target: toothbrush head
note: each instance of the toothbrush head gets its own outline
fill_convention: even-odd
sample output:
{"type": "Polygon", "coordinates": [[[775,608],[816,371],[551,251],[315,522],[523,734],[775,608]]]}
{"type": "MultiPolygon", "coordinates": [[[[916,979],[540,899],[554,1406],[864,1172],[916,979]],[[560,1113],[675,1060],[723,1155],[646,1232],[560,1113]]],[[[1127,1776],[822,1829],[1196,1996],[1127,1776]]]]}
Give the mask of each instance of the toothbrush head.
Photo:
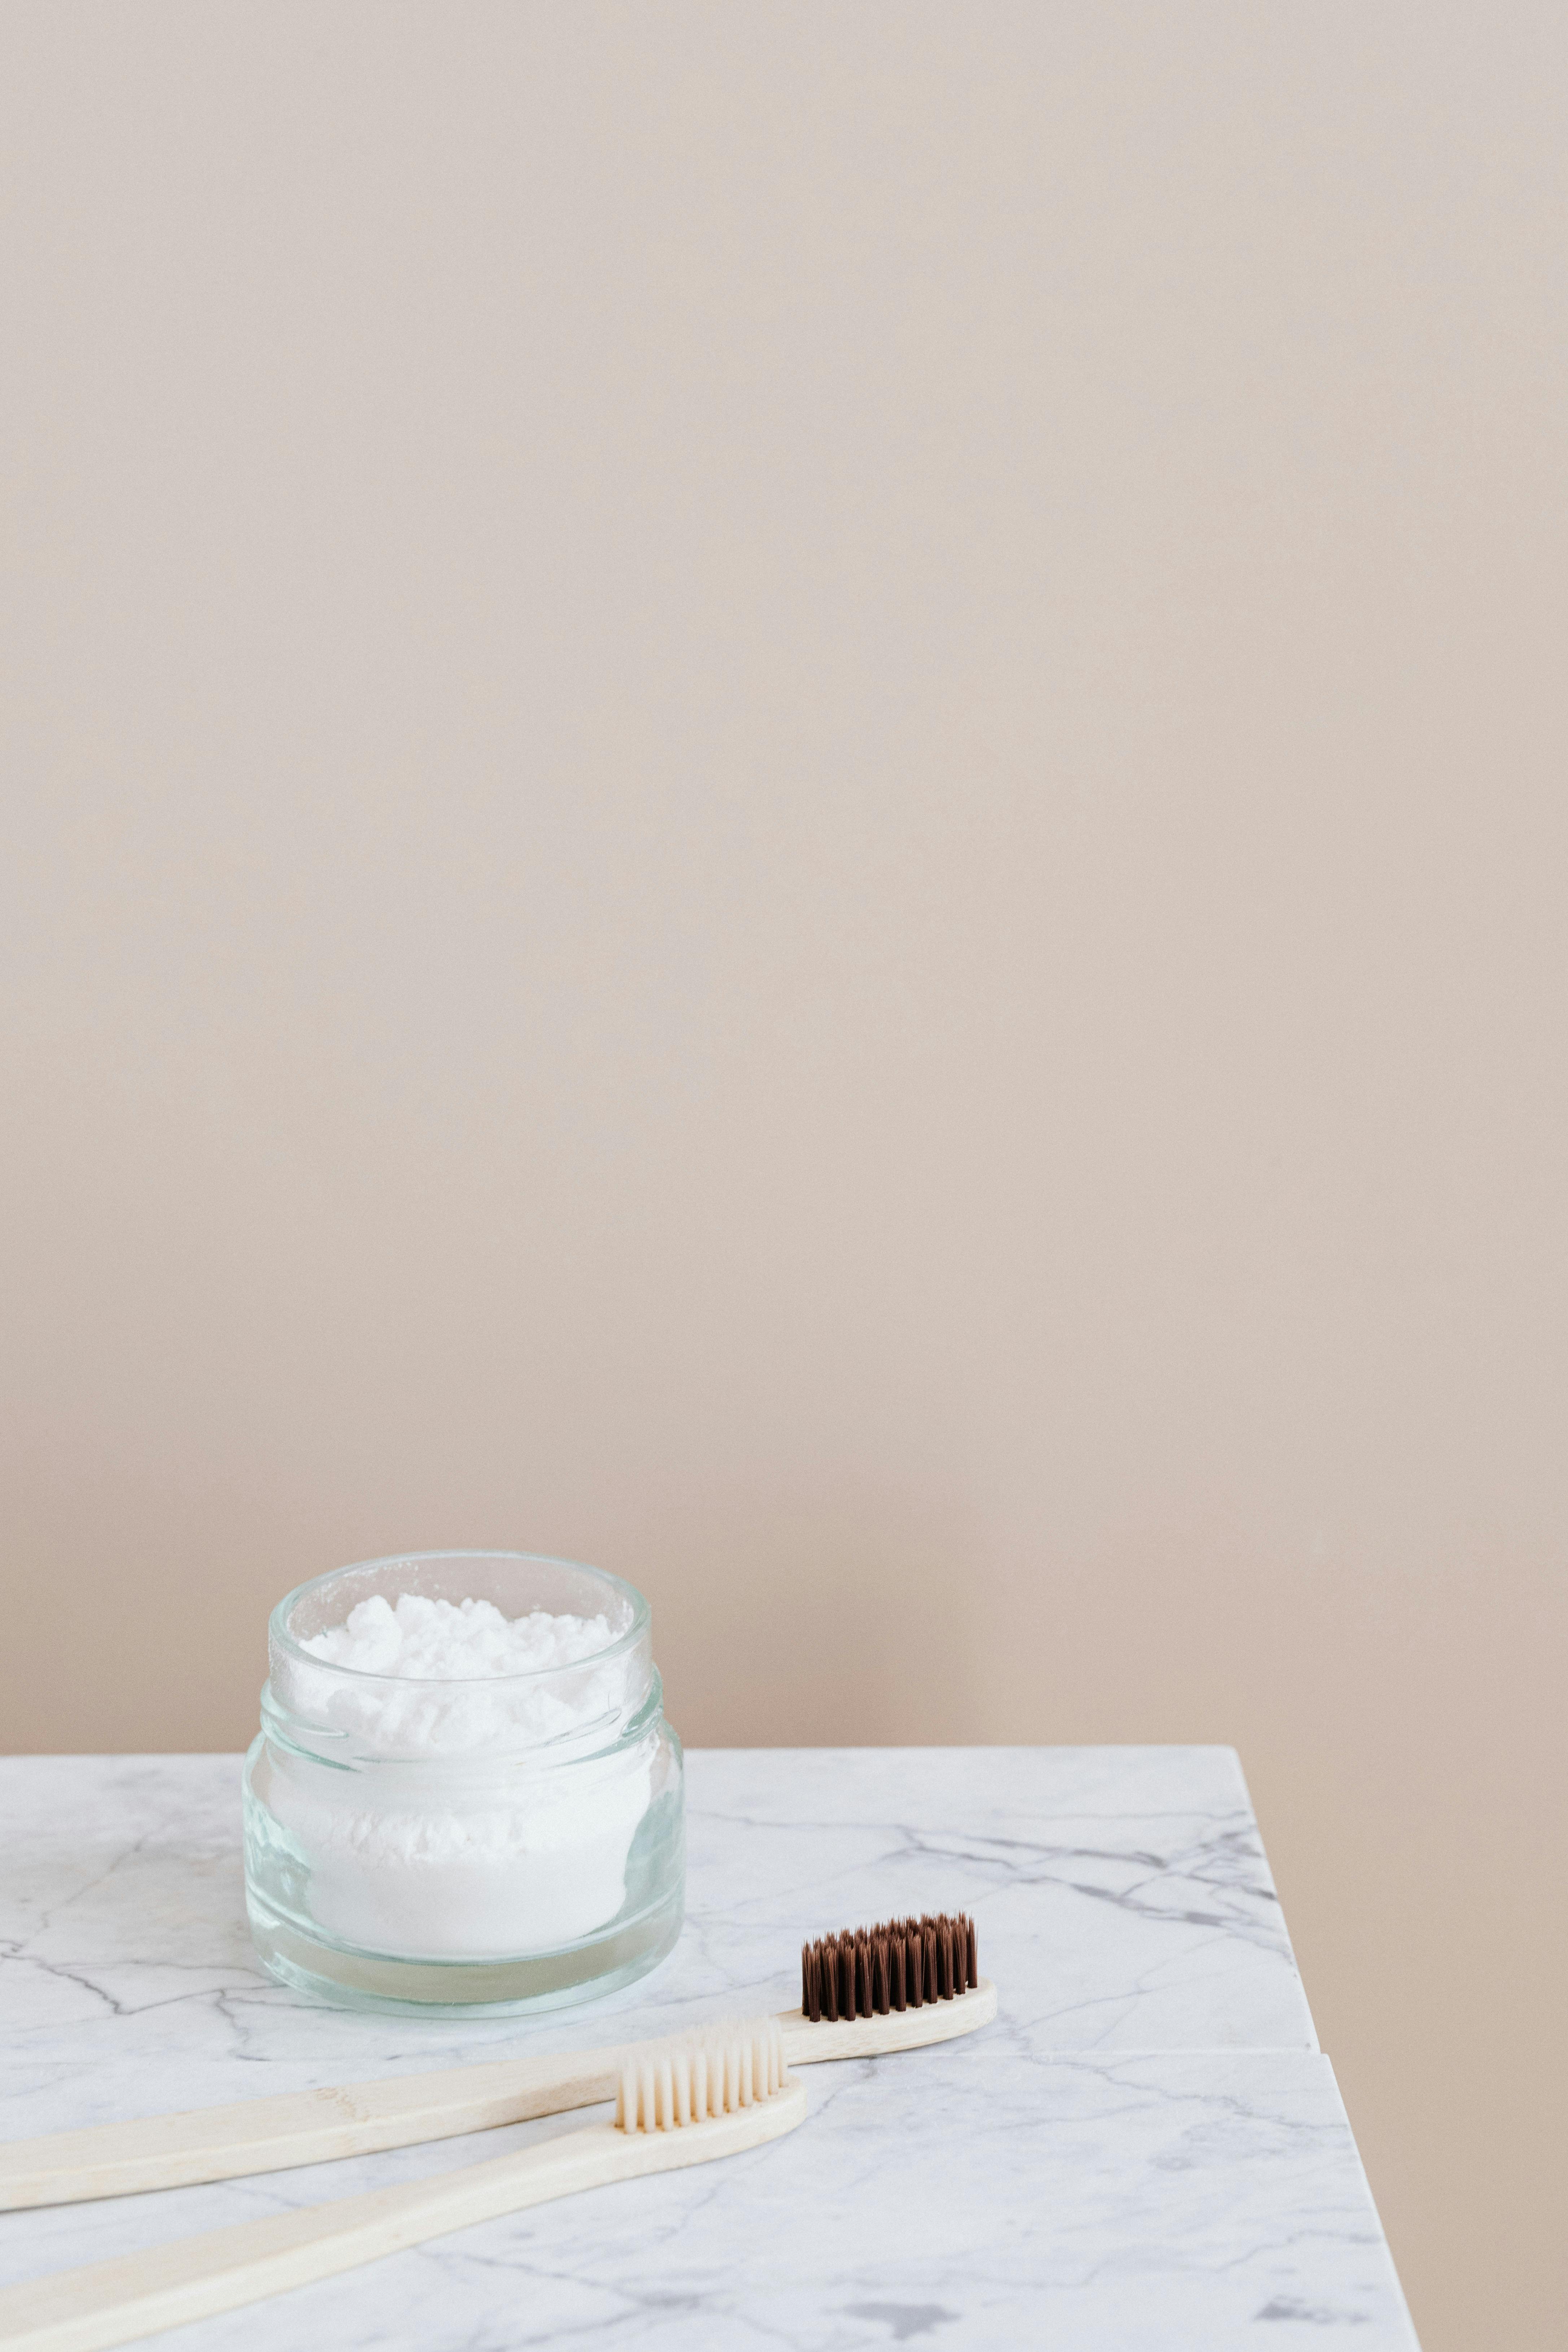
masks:
{"type": "Polygon", "coordinates": [[[770,2100],[793,2083],[784,2069],[781,2028],[777,2017],[763,2017],[729,2022],[639,2045],[621,2068],[615,2122],[626,2133],[668,2131],[740,2111],[770,2100]]]}
{"type": "Polygon", "coordinates": [[[802,1948],[802,2010],[807,2020],[834,2021],[921,2007],[923,2003],[954,1999],[979,1985],[974,1921],[967,1915],[925,1915],[827,1936],[802,1948]]]}

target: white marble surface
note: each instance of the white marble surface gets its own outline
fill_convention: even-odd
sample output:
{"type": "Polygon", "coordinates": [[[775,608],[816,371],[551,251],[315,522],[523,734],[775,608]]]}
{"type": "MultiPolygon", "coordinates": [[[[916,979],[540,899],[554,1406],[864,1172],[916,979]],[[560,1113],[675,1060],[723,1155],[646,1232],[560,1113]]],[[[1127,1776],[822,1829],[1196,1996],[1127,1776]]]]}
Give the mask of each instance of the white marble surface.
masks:
{"type": "MultiPolygon", "coordinates": [[[[289,2341],[465,2352],[556,2342],[672,2347],[1053,2344],[1112,2347],[1316,2344],[1342,2325],[1361,2352],[1415,2343],[1328,2061],[1320,2053],[1236,1757],[1223,1748],[694,1752],[689,1760],[689,1921],[677,1951],[654,1976],[614,1999],[531,2022],[363,2017],[308,2005],[259,1975],[244,1927],[236,1759],[0,1759],[0,2080],[5,2137],[529,2047],[569,2047],[795,1999],[802,1937],[902,1909],[971,1908],[1002,2013],[975,2042],[806,2074],[811,2116],[792,2138],[730,2163],[539,2209],[156,2342],[247,2352],[289,2341]]],[[[0,2217],[0,2280],[11,2280],[262,2211],[444,2169],[575,2126],[572,2117],[338,2165],[88,2207],[0,2217]]]]}

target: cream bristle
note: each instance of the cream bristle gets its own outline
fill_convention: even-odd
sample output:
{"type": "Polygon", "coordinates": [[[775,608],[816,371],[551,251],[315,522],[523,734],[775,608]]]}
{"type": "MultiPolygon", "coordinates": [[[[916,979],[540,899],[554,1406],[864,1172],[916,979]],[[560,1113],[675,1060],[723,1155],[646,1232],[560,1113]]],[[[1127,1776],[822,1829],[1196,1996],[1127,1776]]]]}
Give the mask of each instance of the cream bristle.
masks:
{"type": "Polygon", "coordinates": [[[785,2082],[782,2034],[778,2018],[768,2017],[704,2029],[640,2047],[622,2067],[616,2102],[616,2124],[626,2131],[669,2130],[737,2111],[775,2095],[785,2082]]]}

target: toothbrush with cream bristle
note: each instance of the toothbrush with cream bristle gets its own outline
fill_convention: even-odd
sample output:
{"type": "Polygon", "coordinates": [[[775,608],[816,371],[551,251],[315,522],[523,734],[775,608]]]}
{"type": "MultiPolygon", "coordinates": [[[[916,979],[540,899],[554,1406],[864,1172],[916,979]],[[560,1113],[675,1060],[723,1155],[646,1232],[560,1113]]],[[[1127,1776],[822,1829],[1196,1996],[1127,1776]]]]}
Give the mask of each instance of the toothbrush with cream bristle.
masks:
{"type": "MultiPolygon", "coordinates": [[[[531,2055],[65,2132],[0,2146],[0,2210],[61,2203],[247,2176],[479,2131],[617,2098],[625,2067],[648,2045],[632,2044],[590,2051],[531,2055]]],[[[991,2021],[997,2009],[994,1986],[979,1977],[974,1924],[967,1916],[926,1915],[822,1937],[802,1950],[802,2006],[774,2018],[785,2067],[887,2054],[964,2035],[991,2021]]]]}
{"type": "Polygon", "coordinates": [[[784,2065],[784,2038],[778,2018],[762,2017],[634,2046],[623,2054],[616,2085],[616,2117],[443,2176],[261,2218],[33,2281],[0,2293],[0,2342],[11,2352],[95,2352],[283,2293],[466,2227],[586,2189],[731,2156],[783,2136],[805,2120],[805,2091],[784,2065]]]}

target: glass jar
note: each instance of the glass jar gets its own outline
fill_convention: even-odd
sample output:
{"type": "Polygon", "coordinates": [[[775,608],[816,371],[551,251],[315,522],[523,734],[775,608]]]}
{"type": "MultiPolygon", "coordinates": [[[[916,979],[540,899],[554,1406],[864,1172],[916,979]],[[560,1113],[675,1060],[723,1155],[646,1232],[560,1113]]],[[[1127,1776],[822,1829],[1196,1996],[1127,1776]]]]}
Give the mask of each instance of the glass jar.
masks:
{"type": "Polygon", "coordinates": [[[245,1760],[246,1896],[254,1939],[267,1968],[281,1980],[353,2007],[510,2011],[556,2006],[598,1995],[647,1973],[674,1945],[682,1922],[686,1865],[681,1744],[664,1718],[647,1601],[626,1582],[585,1565],[517,1553],[446,1552],[402,1556],[335,1570],[291,1591],[272,1612],[260,1733],[245,1760]],[[509,1621],[541,1611],[605,1622],[605,1639],[570,1664],[483,1678],[418,1680],[328,1663],[307,1645],[377,1595],[393,1605],[402,1594],[491,1601],[509,1621]]]}

